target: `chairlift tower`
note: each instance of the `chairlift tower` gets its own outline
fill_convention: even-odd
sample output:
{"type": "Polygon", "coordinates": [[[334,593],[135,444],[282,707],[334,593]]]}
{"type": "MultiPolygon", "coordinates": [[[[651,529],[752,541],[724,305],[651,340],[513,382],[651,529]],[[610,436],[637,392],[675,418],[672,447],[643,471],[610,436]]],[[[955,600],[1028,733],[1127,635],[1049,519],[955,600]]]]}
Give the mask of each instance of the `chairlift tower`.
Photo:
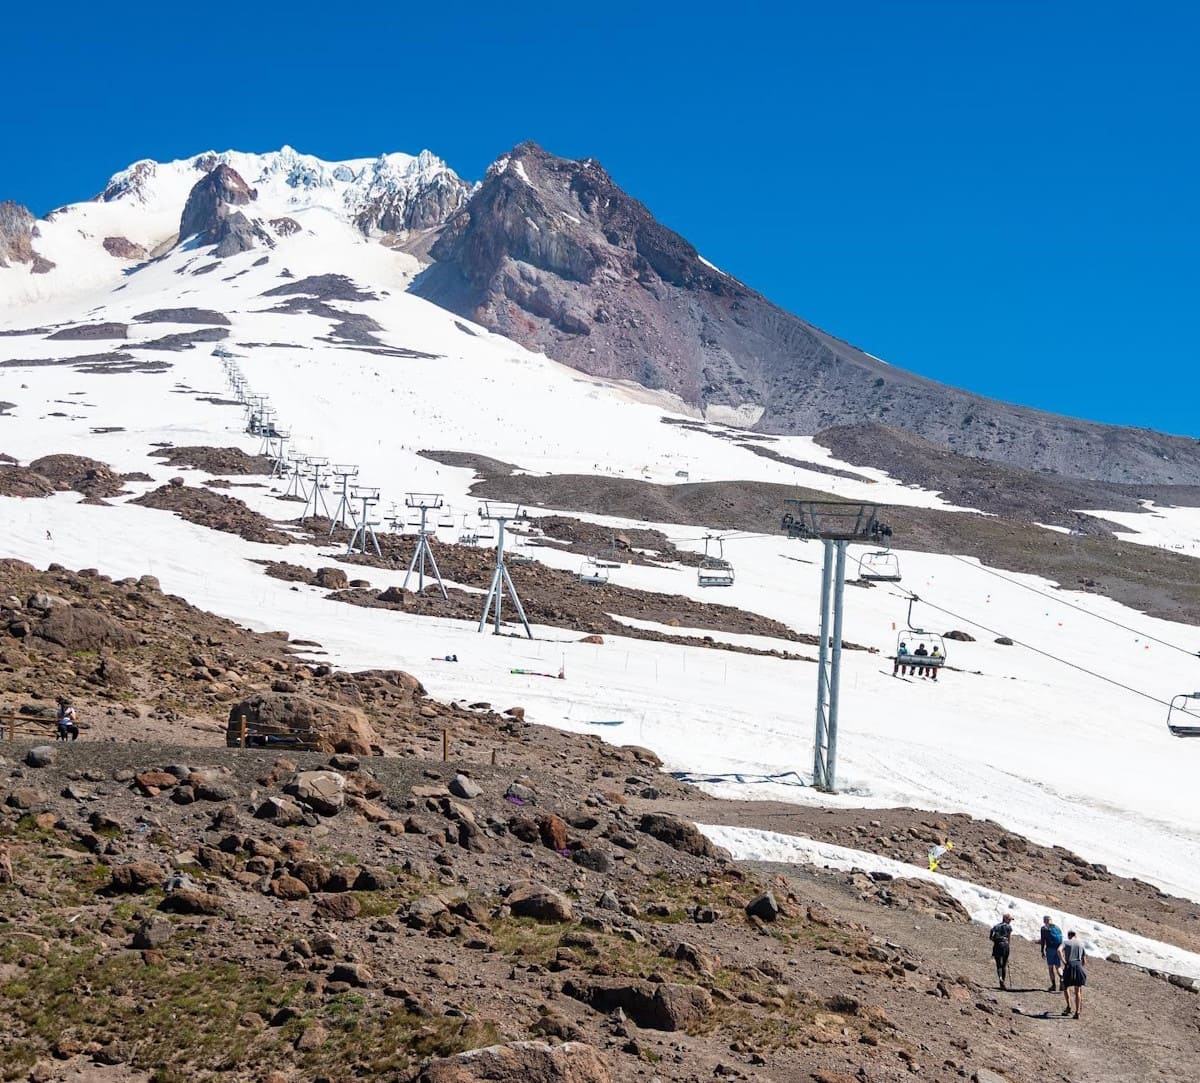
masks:
{"type": "Polygon", "coordinates": [[[793,509],[784,515],[782,525],[789,537],[821,540],[824,547],[821,587],[817,694],[815,718],[813,776],[814,788],[827,792],[836,791],[836,761],[846,555],[848,543],[877,540],[887,528],[877,522],[878,505],[850,502],[787,500],[793,509]]]}
{"type": "Polygon", "coordinates": [[[485,501],[480,509],[480,519],[498,524],[498,534],[495,569],[486,598],[478,630],[482,634],[494,609],[493,627],[495,636],[501,634],[501,611],[504,592],[506,587],[529,639],[533,638],[531,628],[516,590],[513,584],[504,560],[504,548],[506,525],[509,521],[522,517],[520,505],[494,503],[485,501]]]}
{"type": "Polygon", "coordinates": [[[284,494],[286,496],[294,496],[304,499],[307,506],[308,494],[304,484],[303,473],[308,461],[307,456],[292,453],[288,458],[289,482],[284,494]]]}
{"type": "Polygon", "coordinates": [[[366,556],[369,542],[378,557],[382,555],[374,527],[380,524],[369,519],[372,509],[378,504],[380,490],[376,487],[357,487],[355,497],[360,503],[360,511],[355,528],[347,548],[347,554],[359,552],[366,556]]]}
{"type": "Polygon", "coordinates": [[[439,510],[443,505],[442,494],[410,493],[406,495],[406,507],[419,510],[420,519],[418,541],[401,589],[407,589],[409,580],[415,569],[418,579],[418,594],[423,594],[426,563],[427,559],[432,569],[433,575],[444,599],[448,600],[448,595],[438,568],[429,540],[430,531],[426,527],[427,515],[430,510],[439,510]]]}
{"type": "Polygon", "coordinates": [[[287,458],[286,448],[289,437],[288,432],[274,426],[266,440],[266,448],[265,453],[260,450],[260,455],[264,454],[271,460],[271,478],[284,477],[286,472],[287,458]]]}
{"type": "Polygon", "coordinates": [[[357,525],[350,494],[351,482],[358,474],[358,467],[353,465],[338,464],[333,467],[332,472],[338,486],[338,503],[333,514],[329,534],[331,538],[339,527],[347,528],[346,518],[349,517],[352,524],[357,525]]]}
{"type": "Polygon", "coordinates": [[[311,470],[311,489],[309,494],[306,498],[306,505],[300,519],[317,518],[323,510],[325,519],[331,518],[328,506],[324,495],[322,481],[322,472],[328,465],[328,459],[323,457],[309,456],[306,463],[311,470]]]}

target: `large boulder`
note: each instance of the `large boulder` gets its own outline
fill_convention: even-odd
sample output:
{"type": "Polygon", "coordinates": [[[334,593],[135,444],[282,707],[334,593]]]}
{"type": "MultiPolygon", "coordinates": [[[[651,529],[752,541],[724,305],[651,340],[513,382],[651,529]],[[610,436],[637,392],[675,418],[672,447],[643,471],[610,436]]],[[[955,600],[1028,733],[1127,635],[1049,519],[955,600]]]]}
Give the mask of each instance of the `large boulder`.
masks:
{"type": "Polygon", "coordinates": [[[527,883],[520,883],[511,890],[506,900],[512,914],[517,917],[530,917],[542,923],[562,923],[574,920],[574,913],[570,900],[559,892],[544,885],[527,883]]]}
{"type": "Polygon", "coordinates": [[[677,850],[697,856],[714,857],[722,853],[699,830],[694,823],[666,813],[644,813],[639,823],[639,829],[671,847],[677,850]]]}
{"type": "Polygon", "coordinates": [[[285,790],[301,804],[322,815],[329,816],[336,815],[345,805],[345,777],[339,773],[329,770],[300,771],[287,786],[285,790]]]}
{"type": "Polygon", "coordinates": [[[680,1031],[699,1023],[713,1011],[712,996],[700,986],[675,983],[656,983],[637,981],[612,981],[590,982],[582,980],[568,980],[563,987],[563,992],[599,1012],[606,1014],[620,1008],[639,1027],[664,1031],[680,1031]]]}
{"type": "Polygon", "coordinates": [[[381,744],[380,736],[361,709],[294,693],[264,692],[236,704],[230,710],[227,729],[227,746],[237,747],[240,736],[240,723],[243,716],[251,727],[260,726],[264,731],[297,735],[311,741],[319,750],[369,755],[381,744]]]}
{"type": "Polygon", "coordinates": [[[50,607],[43,619],[33,625],[33,634],[40,639],[54,643],[68,651],[96,651],[129,646],[135,641],[134,635],[110,617],[98,611],[71,605],[50,607]]]}
{"type": "Polygon", "coordinates": [[[605,1059],[595,1047],[582,1042],[566,1042],[558,1046],[536,1041],[523,1041],[477,1049],[428,1062],[414,1079],[412,1083],[610,1083],[612,1078],[605,1059]]]}

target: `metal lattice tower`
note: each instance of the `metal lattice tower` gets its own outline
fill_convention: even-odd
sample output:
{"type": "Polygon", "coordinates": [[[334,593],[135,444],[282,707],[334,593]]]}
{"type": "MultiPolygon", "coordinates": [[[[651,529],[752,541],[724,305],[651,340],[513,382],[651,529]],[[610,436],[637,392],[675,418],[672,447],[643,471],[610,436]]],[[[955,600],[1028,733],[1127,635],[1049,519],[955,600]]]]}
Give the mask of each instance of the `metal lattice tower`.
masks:
{"type": "Polygon", "coordinates": [[[793,510],[784,515],[782,525],[789,537],[822,540],[824,548],[821,587],[818,674],[814,738],[813,787],[828,792],[836,790],[836,764],[846,556],[847,545],[852,541],[862,542],[874,539],[887,529],[877,522],[878,505],[848,502],[787,500],[793,510]]]}
{"type": "Polygon", "coordinates": [[[378,557],[382,555],[374,527],[381,524],[370,519],[371,510],[379,503],[379,488],[358,487],[354,496],[360,503],[360,511],[355,528],[347,548],[347,554],[359,552],[366,556],[368,541],[378,557]]]}
{"type": "Polygon", "coordinates": [[[357,526],[350,494],[351,480],[358,476],[358,466],[340,464],[333,467],[332,473],[337,482],[339,499],[333,515],[329,533],[331,537],[339,527],[347,528],[346,518],[349,517],[351,524],[357,526]]]}
{"type": "Polygon", "coordinates": [[[487,595],[478,630],[482,632],[487,624],[494,605],[494,634],[501,634],[501,610],[505,586],[528,636],[533,638],[529,623],[504,561],[504,550],[506,523],[521,516],[521,505],[500,505],[485,501],[480,511],[481,519],[498,523],[498,533],[495,569],[487,595]]]}
{"type": "Polygon", "coordinates": [[[328,465],[328,459],[323,457],[309,456],[306,463],[312,472],[310,478],[311,488],[306,499],[306,505],[300,519],[317,518],[323,512],[325,518],[330,519],[330,513],[324,494],[322,482],[322,472],[328,465]]]}
{"type": "Polygon", "coordinates": [[[266,456],[270,458],[272,466],[270,477],[275,478],[283,477],[286,473],[287,457],[286,447],[289,437],[289,433],[275,426],[267,442],[266,456]]]}
{"type": "Polygon", "coordinates": [[[407,493],[405,505],[412,509],[419,509],[420,519],[418,541],[402,587],[407,590],[410,576],[416,571],[418,579],[418,594],[423,593],[426,561],[430,564],[435,579],[444,599],[449,599],[429,539],[431,531],[427,530],[426,524],[428,511],[442,509],[443,503],[441,494],[407,493]]]}
{"type": "Polygon", "coordinates": [[[289,481],[284,496],[295,496],[304,499],[307,506],[308,494],[304,484],[303,472],[308,460],[306,456],[293,453],[288,457],[289,481]]]}

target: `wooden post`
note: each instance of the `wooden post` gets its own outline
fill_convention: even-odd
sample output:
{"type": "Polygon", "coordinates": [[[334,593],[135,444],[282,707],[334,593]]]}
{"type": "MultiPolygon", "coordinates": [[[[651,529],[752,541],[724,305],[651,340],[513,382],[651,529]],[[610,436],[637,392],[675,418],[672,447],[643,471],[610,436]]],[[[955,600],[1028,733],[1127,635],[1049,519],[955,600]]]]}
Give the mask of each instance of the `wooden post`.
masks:
{"type": "Polygon", "coordinates": [[[443,752],[443,762],[448,762],[448,757],[449,745],[448,728],[443,728],[442,740],[443,752]]]}
{"type": "Polygon", "coordinates": [[[491,766],[496,767],[497,754],[496,749],[491,750],[491,766]]]}
{"type": "Polygon", "coordinates": [[[244,749],[246,748],[247,735],[247,721],[244,714],[240,716],[240,747],[244,749]]]}

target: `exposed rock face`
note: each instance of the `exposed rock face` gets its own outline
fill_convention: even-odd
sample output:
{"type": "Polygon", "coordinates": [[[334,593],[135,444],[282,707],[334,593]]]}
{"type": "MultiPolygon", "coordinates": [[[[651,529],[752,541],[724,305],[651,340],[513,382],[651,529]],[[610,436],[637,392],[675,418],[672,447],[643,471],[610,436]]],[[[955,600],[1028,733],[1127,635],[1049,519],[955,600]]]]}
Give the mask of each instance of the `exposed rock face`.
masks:
{"type": "Polygon", "coordinates": [[[891,367],[771,304],[768,300],[704,262],[688,241],[659,224],[645,207],[621,191],[597,162],[564,160],[526,142],[498,161],[465,207],[448,222],[430,252],[437,262],[414,282],[413,292],[586,372],[666,390],[703,409],[710,418],[782,433],[815,433],[833,425],[878,422],[905,428],[951,450],[1018,466],[1096,480],[1189,483],[1200,479],[1200,446],[1195,441],[1089,423],[985,399],[891,367]]]}
{"type": "Polygon", "coordinates": [[[116,258],[135,260],[144,259],[147,254],[146,249],[141,245],[119,236],[112,236],[104,238],[103,247],[108,253],[116,258]]]}
{"type": "Polygon", "coordinates": [[[0,267],[6,267],[13,263],[29,263],[33,261],[35,254],[32,247],[34,232],[35,217],[27,208],[12,201],[0,201],[0,267]]]}
{"type": "Polygon", "coordinates": [[[362,179],[364,186],[355,211],[355,222],[365,234],[375,230],[390,232],[433,229],[442,225],[465,205],[472,189],[427,150],[413,159],[404,159],[406,165],[399,169],[391,156],[384,156],[375,161],[362,179]]]}
{"type": "Polygon", "coordinates": [[[258,197],[256,190],[250,187],[237,172],[227,165],[218,164],[192,188],[181,217],[179,235],[181,240],[194,237],[200,246],[217,245],[215,256],[221,258],[254,248],[256,240],[272,246],[273,241],[261,225],[248,219],[243,213],[231,208],[248,204],[258,197]]]}

